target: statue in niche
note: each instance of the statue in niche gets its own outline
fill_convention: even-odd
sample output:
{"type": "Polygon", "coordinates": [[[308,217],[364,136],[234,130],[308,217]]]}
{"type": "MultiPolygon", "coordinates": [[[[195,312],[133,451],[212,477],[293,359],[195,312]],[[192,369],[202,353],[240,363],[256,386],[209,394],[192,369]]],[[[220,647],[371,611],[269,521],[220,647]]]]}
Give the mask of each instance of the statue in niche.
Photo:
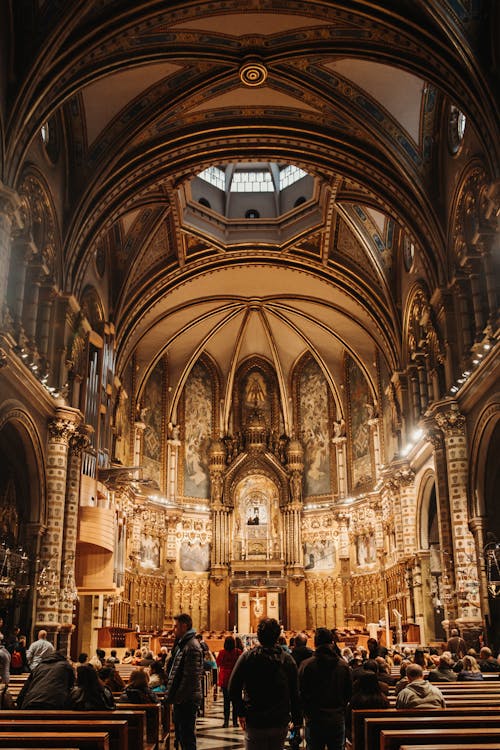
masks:
{"type": "Polygon", "coordinates": [[[333,434],[334,440],[339,439],[345,437],[346,433],[346,429],[345,418],[341,418],[341,419],[333,422],[334,436],[333,434]]]}
{"type": "Polygon", "coordinates": [[[290,480],[290,487],[292,500],[296,502],[300,502],[302,498],[302,477],[298,471],[293,471],[290,480]]]}
{"type": "Polygon", "coordinates": [[[245,399],[247,404],[251,405],[256,409],[265,403],[267,396],[267,388],[263,376],[259,373],[255,372],[250,374],[247,380],[245,391],[245,399]]]}

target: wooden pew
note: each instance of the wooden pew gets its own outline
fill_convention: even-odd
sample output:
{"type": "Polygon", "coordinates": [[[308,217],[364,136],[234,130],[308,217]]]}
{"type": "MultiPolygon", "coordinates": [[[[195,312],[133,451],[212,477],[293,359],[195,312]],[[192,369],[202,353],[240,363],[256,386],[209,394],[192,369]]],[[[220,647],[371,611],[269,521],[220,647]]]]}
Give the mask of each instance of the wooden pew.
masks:
{"type": "Polygon", "coordinates": [[[145,712],[146,718],[146,741],[148,746],[148,750],[154,750],[160,741],[161,737],[160,731],[161,723],[161,706],[159,703],[155,704],[141,704],[119,703],[117,705],[117,709],[130,710],[141,710],[145,712]]]}
{"type": "MultiPolygon", "coordinates": [[[[451,745],[449,744],[436,744],[419,745],[404,745],[400,747],[400,750],[455,750],[456,744],[451,745]]],[[[460,744],[460,750],[492,750],[492,745],[483,743],[477,744],[467,744],[460,744]]]]}
{"type": "Polygon", "coordinates": [[[439,730],[432,729],[406,730],[383,730],[380,734],[380,742],[376,747],[380,750],[400,750],[402,743],[414,750],[414,745],[422,745],[422,741],[428,736],[430,742],[436,742],[448,743],[448,747],[458,750],[476,740],[490,746],[487,750],[498,750],[500,739],[500,729],[478,727],[470,730],[448,728],[439,730]]]}
{"type": "Polygon", "coordinates": [[[58,710],[54,711],[38,710],[4,710],[0,712],[0,720],[35,720],[39,722],[63,720],[70,720],[79,721],[83,719],[96,721],[126,721],[128,726],[128,738],[129,750],[146,750],[147,744],[146,721],[146,711],[135,705],[132,710],[119,707],[112,711],[90,711],[58,710]]]}
{"type": "Polygon", "coordinates": [[[109,737],[107,733],[97,732],[85,734],[80,734],[76,732],[62,732],[57,734],[49,732],[37,731],[39,732],[25,733],[20,737],[18,733],[14,733],[10,732],[0,733],[0,748],[4,750],[7,748],[26,749],[41,748],[39,749],[51,748],[54,750],[60,750],[68,747],[78,750],[109,750],[109,737]]]}
{"type": "MultiPolygon", "coordinates": [[[[394,716],[379,718],[367,718],[364,723],[365,735],[365,748],[371,750],[378,747],[382,750],[382,744],[381,733],[391,731],[414,732],[428,730],[437,732],[441,730],[450,729],[462,730],[465,735],[468,730],[473,730],[479,727],[497,732],[500,739],[500,716],[496,710],[496,715],[481,714],[473,717],[468,711],[466,715],[450,715],[446,709],[438,712],[426,713],[416,711],[411,717],[403,716],[394,716]]],[[[469,739],[473,739],[470,731],[469,732],[469,739]]]]}
{"type": "Polygon", "coordinates": [[[36,731],[41,728],[45,732],[55,733],[64,732],[71,732],[83,734],[90,732],[98,732],[107,733],[109,737],[109,750],[129,750],[128,739],[128,728],[126,720],[112,720],[108,717],[104,720],[86,719],[84,715],[70,719],[48,719],[4,718],[0,711],[0,737],[6,732],[27,733],[36,731]]]}
{"type": "Polygon", "coordinates": [[[473,718],[479,723],[483,717],[499,717],[498,707],[483,704],[479,706],[465,706],[451,707],[444,709],[437,709],[426,711],[415,709],[374,709],[356,710],[352,712],[352,742],[353,750],[374,750],[375,746],[365,744],[365,721],[369,719],[379,720],[381,727],[386,719],[400,719],[408,728],[412,728],[412,720],[426,717],[430,720],[437,716],[448,717],[468,717],[473,718]]]}

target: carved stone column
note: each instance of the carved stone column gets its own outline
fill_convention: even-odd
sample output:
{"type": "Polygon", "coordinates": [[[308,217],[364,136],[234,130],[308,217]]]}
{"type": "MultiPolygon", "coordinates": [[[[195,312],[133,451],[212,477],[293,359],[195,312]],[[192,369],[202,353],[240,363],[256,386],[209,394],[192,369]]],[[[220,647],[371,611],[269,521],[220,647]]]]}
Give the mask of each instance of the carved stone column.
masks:
{"type": "Polygon", "coordinates": [[[167,441],[167,472],[166,493],[167,497],[170,501],[175,502],[177,497],[178,460],[179,454],[179,449],[181,444],[179,438],[179,428],[176,426],[172,426],[170,430],[170,435],[171,435],[167,441]]]}
{"type": "MultiPolygon", "coordinates": [[[[70,585],[75,586],[75,560],[81,476],[82,452],[90,443],[88,435],[82,431],[77,431],[69,438],[69,447],[66,498],[64,521],[64,528],[61,569],[61,592],[70,585]]],[[[67,633],[67,648],[69,652],[70,636],[72,625],[74,601],[61,596],[59,607],[59,621],[61,625],[61,633],[67,633]]],[[[60,636],[60,647],[63,647],[60,636]]]]}
{"type": "Polygon", "coordinates": [[[0,184],[0,330],[11,334],[12,326],[11,317],[7,305],[7,288],[8,284],[11,259],[11,243],[12,231],[14,227],[20,228],[21,223],[20,210],[20,198],[16,192],[1,183],[0,184]]]}
{"type": "Polygon", "coordinates": [[[51,632],[51,638],[55,641],[56,635],[59,625],[59,592],[61,581],[61,575],[67,479],[69,442],[81,418],[81,412],[67,407],[58,407],[54,418],[50,419],[46,462],[47,472],[47,530],[42,542],[41,555],[41,565],[51,570],[51,590],[45,597],[38,593],[35,621],[36,627],[43,627],[51,632]]]}
{"type": "Polygon", "coordinates": [[[381,456],[380,443],[379,422],[378,418],[373,418],[368,420],[368,424],[370,428],[373,447],[373,451],[375,468],[375,475],[377,479],[380,477],[381,456]]]}
{"type": "Polygon", "coordinates": [[[345,436],[333,437],[332,442],[336,448],[337,473],[338,481],[339,500],[342,500],[346,498],[348,494],[347,469],[347,439],[345,436]]]}
{"type": "Polygon", "coordinates": [[[398,470],[394,476],[394,480],[398,489],[402,520],[402,551],[405,556],[413,554],[417,547],[416,530],[416,501],[414,481],[415,477],[415,472],[409,467],[403,467],[398,470]]]}
{"type": "MultiPolygon", "coordinates": [[[[468,526],[468,510],[467,495],[468,473],[468,458],[465,428],[465,417],[460,413],[457,403],[452,403],[449,407],[437,413],[435,417],[437,423],[443,433],[446,456],[448,488],[453,546],[452,550],[455,572],[473,566],[477,567],[477,563],[474,540],[468,526]]],[[[459,616],[477,620],[478,614],[478,609],[461,602],[458,612],[459,616]]]]}
{"type": "Polygon", "coordinates": [[[142,441],[145,429],[146,429],[146,424],[141,421],[135,421],[134,424],[134,458],[133,465],[138,467],[141,463],[142,447],[142,441]]]}

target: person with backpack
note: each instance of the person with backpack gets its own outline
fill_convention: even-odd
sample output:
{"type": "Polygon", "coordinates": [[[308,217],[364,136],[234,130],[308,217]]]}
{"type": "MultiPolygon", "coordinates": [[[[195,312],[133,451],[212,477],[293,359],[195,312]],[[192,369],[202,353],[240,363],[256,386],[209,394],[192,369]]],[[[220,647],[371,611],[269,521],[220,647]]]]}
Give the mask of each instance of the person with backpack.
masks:
{"type": "Polygon", "coordinates": [[[315,633],[315,651],[313,655],[302,662],[299,672],[300,695],[306,719],[306,736],[311,750],[324,750],[325,745],[331,750],[343,750],[345,742],[345,720],[346,710],[352,694],[352,676],[350,668],[334,649],[332,630],[320,626],[315,633]]]}
{"type": "Polygon", "coordinates": [[[242,654],[233,669],[228,686],[230,700],[236,704],[240,725],[245,732],[245,750],[283,750],[289,724],[291,720],[295,732],[299,732],[302,725],[302,717],[299,700],[297,667],[293,658],[278,645],[281,629],[279,624],[274,618],[265,618],[258,623],[257,636],[260,645],[242,654]]]}

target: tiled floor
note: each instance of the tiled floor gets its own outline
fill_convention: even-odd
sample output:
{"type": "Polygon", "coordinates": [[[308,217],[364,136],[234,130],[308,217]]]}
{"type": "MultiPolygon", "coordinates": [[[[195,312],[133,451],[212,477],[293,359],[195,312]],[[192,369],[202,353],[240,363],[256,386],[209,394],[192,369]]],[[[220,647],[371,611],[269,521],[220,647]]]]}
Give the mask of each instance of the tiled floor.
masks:
{"type": "MultiPolygon", "coordinates": [[[[197,720],[197,750],[243,750],[244,746],[244,734],[240,727],[233,728],[232,725],[228,728],[223,728],[223,701],[220,693],[215,701],[207,701],[205,716],[197,720]]],[[[284,746],[288,749],[288,743],[284,746]]]]}
{"type": "Polygon", "coordinates": [[[244,747],[244,735],[243,731],[239,726],[236,728],[223,728],[223,702],[222,695],[219,693],[216,701],[207,701],[205,716],[197,720],[197,750],[242,750],[244,747]]]}

